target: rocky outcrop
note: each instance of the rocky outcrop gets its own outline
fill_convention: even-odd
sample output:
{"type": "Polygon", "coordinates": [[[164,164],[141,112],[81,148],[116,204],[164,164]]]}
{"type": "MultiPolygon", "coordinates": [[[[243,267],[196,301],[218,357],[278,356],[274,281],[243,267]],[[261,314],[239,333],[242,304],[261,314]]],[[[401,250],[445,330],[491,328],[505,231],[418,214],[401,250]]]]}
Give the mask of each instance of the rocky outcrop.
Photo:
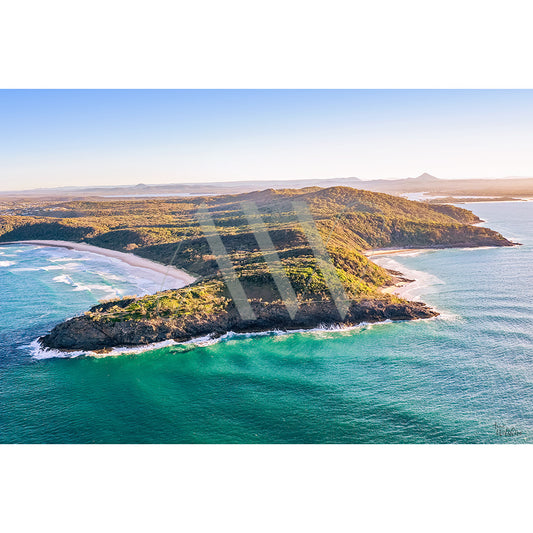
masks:
{"type": "Polygon", "coordinates": [[[217,337],[229,331],[240,332],[252,332],[274,330],[308,329],[320,326],[331,326],[338,325],[351,326],[366,322],[372,323],[387,320],[410,320],[434,317],[439,314],[421,302],[395,302],[391,300],[366,299],[352,304],[345,319],[341,319],[335,306],[329,301],[303,303],[292,321],[282,303],[265,304],[260,302],[253,302],[252,307],[257,319],[252,321],[241,319],[236,309],[232,306],[226,311],[208,318],[199,318],[193,315],[175,317],[114,321],[89,314],[73,318],[54,327],[52,331],[41,339],[41,343],[44,347],[62,350],[100,350],[120,346],[144,345],[171,339],[181,342],[210,334],[217,337]]]}

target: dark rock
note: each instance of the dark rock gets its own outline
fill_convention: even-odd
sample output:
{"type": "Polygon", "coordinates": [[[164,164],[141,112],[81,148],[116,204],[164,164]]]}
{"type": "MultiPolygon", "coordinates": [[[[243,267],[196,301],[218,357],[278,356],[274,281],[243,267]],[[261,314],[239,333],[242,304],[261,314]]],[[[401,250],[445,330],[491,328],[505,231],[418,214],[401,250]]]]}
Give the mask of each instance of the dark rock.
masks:
{"type": "Polygon", "coordinates": [[[258,319],[245,321],[240,318],[236,309],[232,305],[227,311],[211,317],[201,319],[192,315],[181,317],[128,320],[117,322],[104,319],[96,320],[89,315],[76,317],[58,325],[47,335],[40,339],[44,347],[62,350],[99,350],[119,346],[131,346],[149,344],[172,339],[181,342],[209,334],[220,336],[229,331],[240,332],[253,332],[273,330],[310,329],[315,327],[340,325],[351,326],[366,322],[377,322],[387,320],[410,320],[434,317],[439,314],[422,303],[416,302],[392,303],[386,300],[368,299],[352,303],[346,316],[342,320],[335,306],[330,301],[308,302],[302,304],[295,317],[291,320],[283,304],[255,302],[251,304],[258,319]]]}

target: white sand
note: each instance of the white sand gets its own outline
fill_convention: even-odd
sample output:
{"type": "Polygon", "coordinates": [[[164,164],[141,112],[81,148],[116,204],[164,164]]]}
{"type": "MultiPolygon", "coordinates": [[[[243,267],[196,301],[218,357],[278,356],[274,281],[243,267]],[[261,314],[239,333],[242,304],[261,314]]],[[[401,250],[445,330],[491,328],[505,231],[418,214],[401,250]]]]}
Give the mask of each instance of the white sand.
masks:
{"type": "Polygon", "coordinates": [[[429,251],[436,250],[436,248],[415,249],[413,248],[396,249],[390,248],[384,248],[380,249],[374,249],[361,252],[368,258],[384,255],[404,254],[424,252],[429,251]]]}
{"type": "MultiPolygon", "coordinates": [[[[434,250],[431,248],[420,249],[410,248],[397,249],[399,248],[382,248],[363,251],[363,253],[369,260],[375,258],[379,260],[381,256],[385,256],[403,254],[407,255],[434,250]]],[[[416,279],[408,279],[406,280],[398,279],[393,285],[380,288],[381,292],[388,294],[393,294],[402,298],[408,298],[406,293],[419,283],[416,279]]],[[[404,268],[400,269],[400,266],[393,268],[404,275],[407,279],[412,277],[408,274],[403,273],[404,268]]],[[[379,261],[375,261],[375,263],[384,268],[388,268],[379,261]]]]}
{"type": "Polygon", "coordinates": [[[176,280],[180,282],[175,288],[179,288],[194,282],[195,278],[183,271],[171,266],[167,266],[147,259],[136,256],[130,253],[125,253],[94,246],[88,244],[57,240],[30,240],[26,241],[20,241],[4,242],[0,244],[4,245],[13,244],[19,244],[43,246],[60,247],[83,252],[88,252],[120,260],[131,266],[148,269],[163,275],[168,278],[176,280]]]}
{"type": "Polygon", "coordinates": [[[401,297],[403,292],[405,292],[405,286],[410,284],[416,282],[415,280],[411,281],[400,281],[390,286],[381,288],[381,292],[389,294],[394,294],[401,297]]]}

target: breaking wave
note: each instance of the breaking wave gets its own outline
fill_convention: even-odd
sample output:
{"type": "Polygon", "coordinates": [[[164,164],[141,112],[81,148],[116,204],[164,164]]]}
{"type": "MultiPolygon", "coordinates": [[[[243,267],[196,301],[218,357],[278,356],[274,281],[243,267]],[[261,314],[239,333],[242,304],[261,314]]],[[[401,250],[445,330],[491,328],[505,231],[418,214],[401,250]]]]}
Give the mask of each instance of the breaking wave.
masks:
{"type": "Polygon", "coordinates": [[[267,336],[285,336],[297,334],[302,334],[330,338],[332,334],[346,333],[358,330],[367,331],[374,327],[394,323],[390,319],[381,322],[369,323],[365,322],[354,326],[344,326],[340,325],[324,326],[309,329],[281,330],[277,329],[264,331],[239,333],[231,331],[217,337],[211,334],[181,342],[176,341],[171,339],[155,343],[130,347],[114,347],[106,351],[93,350],[63,351],[43,347],[38,338],[30,344],[33,359],[68,358],[83,356],[100,358],[107,357],[114,357],[124,355],[139,354],[173,346],[184,346],[193,348],[206,347],[222,342],[233,340],[267,336]]]}

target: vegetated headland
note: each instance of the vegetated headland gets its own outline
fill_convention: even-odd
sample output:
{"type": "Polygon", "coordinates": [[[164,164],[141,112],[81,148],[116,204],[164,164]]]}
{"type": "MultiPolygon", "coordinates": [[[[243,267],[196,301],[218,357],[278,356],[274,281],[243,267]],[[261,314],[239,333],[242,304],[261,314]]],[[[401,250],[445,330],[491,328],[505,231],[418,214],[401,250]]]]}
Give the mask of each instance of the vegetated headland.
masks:
{"type": "Polygon", "coordinates": [[[398,281],[396,275],[370,261],[363,252],[376,248],[424,248],[510,246],[514,244],[495,231],[474,225],[482,221],[470,211],[450,205],[422,203],[386,194],[336,186],[331,188],[275,189],[221,196],[77,201],[33,200],[32,209],[12,207],[0,215],[0,243],[43,239],[77,242],[135,255],[186,271],[197,280],[187,286],[142,297],[125,298],[100,303],[81,315],[57,325],[40,340],[44,347],[62,350],[105,350],[113,347],[149,344],[172,339],[180,342],[207,335],[220,336],[229,331],[252,332],[279,329],[287,330],[339,325],[349,326],[367,322],[429,318],[438,314],[424,303],[406,301],[384,290],[398,281]],[[207,208],[224,249],[254,317],[242,317],[221,270],[221,255],[210,246],[197,218],[199,206],[207,208]],[[313,251],[313,244],[295,212],[294,201],[304,203],[310,212],[346,298],[346,313],[341,312],[320,260],[313,251]],[[258,227],[266,228],[280,266],[277,277],[273,276],[256,235],[258,227]],[[297,301],[296,313],[290,313],[277,282],[280,276],[288,281],[297,301]],[[261,217],[254,221],[247,214],[243,202],[252,202],[261,217]]]}

